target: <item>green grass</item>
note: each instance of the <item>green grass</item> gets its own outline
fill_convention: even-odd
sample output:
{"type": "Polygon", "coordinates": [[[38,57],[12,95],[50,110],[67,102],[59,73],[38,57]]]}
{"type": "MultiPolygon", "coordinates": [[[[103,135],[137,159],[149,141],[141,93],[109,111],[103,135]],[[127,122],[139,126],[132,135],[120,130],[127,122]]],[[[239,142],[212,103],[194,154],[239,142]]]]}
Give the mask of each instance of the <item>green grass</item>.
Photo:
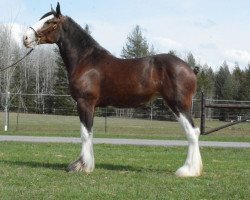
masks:
{"type": "MultiPolygon", "coordinates": [[[[100,117],[95,117],[94,124],[94,137],[121,138],[129,138],[152,139],[179,139],[186,140],[185,136],[178,122],[159,121],[155,121],[136,119],[114,118],[108,118],[107,123],[107,133],[105,133],[105,119],[100,117]]],[[[79,137],[79,120],[77,116],[42,115],[34,114],[20,114],[17,127],[17,113],[10,113],[10,129],[7,133],[3,131],[4,118],[4,114],[0,112],[0,134],[17,135],[46,136],[56,136],[75,137],[79,137]]],[[[211,134],[208,136],[201,136],[200,140],[221,141],[231,141],[250,142],[250,122],[233,126],[211,134]]],[[[223,122],[208,120],[207,119],[206,124],[207,129],[215,127],[226,123],[223,122]]],[[[199,127],[200,122],[197,118],[196,123],[199,127]]]]}
{"type": "Polygon", "coordinates": [[[174,171],[183,164],[186,156],[186,148],[179,147],[175,148],[151,147],[99,145],[95,145],[96,169],[90,176],[83,173],[67,173],[65,170],[69,162],[73,161],[77,157],[80,150],[80,145],[76,144],[42,144],[22,143],[0,142],[0,199],[6,200],[23,199],[101,199],[113,199],[117,200],[122,199],[190,199],[249,199],[250,193],[250,149],[237,149],[201,148],[204,166],[204,172],[202,176],[197,178],[178,178],[174,176],[174,171]]]}

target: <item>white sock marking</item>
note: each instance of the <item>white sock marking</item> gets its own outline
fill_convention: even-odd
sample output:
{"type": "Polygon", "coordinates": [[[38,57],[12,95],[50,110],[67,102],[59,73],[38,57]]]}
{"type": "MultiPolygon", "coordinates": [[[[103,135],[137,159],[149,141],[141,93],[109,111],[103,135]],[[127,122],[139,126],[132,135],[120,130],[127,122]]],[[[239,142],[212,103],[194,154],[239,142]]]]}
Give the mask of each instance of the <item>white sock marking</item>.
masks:
{"type": "Polygon", "coordinates": [[[198,141],[199,135],[200,133],[199,128],[193,128],[189,121],[188,121],[186,117],[181,114],[180,113],[180,118],[179,116],[178,120],[181,124],[186,134],[188,141],[188,152],[187,157],[185,163],[182,167],[177,170],[176,175],[182,177],[194,176],[198,176],[201,174],[202,168],[202,162],[199,147],[198,141]]]}
{"type": "Polygon", "coordinates": [[[93,144],[93,136],[92,132],[88,132],[88,131],[85,126],[81,123],[80,132],[81,132],[82,146],[81,156],[85,164],[85,171],[88,172],[92,172],[94,169],[95,163],[94,159],[93,144]]]}

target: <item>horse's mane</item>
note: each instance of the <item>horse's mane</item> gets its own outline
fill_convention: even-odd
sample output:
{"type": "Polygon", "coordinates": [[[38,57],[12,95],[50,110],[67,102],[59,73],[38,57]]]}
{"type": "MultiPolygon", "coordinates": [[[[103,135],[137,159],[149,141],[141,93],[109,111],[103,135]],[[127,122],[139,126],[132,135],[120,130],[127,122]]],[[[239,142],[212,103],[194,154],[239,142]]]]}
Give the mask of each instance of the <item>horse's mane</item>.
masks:
{"type": "Polygon", "coordinates": [[[71,43],[77,45],[78,50],[83,51],[81,50],[86,51],[91,48],[91,49],[95,48],[96,49],[104,50],[108,52],[107,50],[100,46],[98,42],[97,41],[93,39],[93,37],[89,34],[78,24],[71,18],[67,16],[66,15],[65,23],[64,21],[63,27],[67,33],[70,37],[71,43]]]}

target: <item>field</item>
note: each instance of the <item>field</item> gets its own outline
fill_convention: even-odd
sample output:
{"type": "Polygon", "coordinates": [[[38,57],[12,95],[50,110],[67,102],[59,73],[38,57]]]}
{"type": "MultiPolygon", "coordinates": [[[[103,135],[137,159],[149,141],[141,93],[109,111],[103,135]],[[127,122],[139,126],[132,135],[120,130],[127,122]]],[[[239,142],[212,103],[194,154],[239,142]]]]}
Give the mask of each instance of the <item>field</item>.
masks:
{"type": "MultiPolygon", "coordinates": [[[[69,173],[65,171],[69,163],[76,159],[80,151],[80,144],[44,144],[0,142],[0,199],[102,199],[228,199],[250,199],[250,149],[243,149],[201,148],[204,166],[204,172],[202,176],[197,178],[177,178],[174,174],[175,170],[182,165],[186,157],[187,148],[183,147],[166,148],[162,147],[154,147],[107,145],[95,145],[96,170],[89,176],[82,173],[69,173]]],[[[107,118],[107,130],[105,134],[105,119],[96,116],[94,126],[94,137],[125,138],[160,139],[185,139],[185,135],[177,122],[168,122],[133,119],[107,118]]],[[[40,115],[32,114],[20,114],[17,122],[17,113],[10,113],[10,130],[4,133],[2,125],[0,134],[13,135],[50,136],[79,137],[79,119],[75,116],[40,115]]],[[[234,141],[250,142],[250,123],[244,123],[212,134],[208,136],[201,136],[200,140],[234,141]]],[[[206,121],[207,128],[212,128],[223,123],[218,121],[206,121]]],[[[0,113],[0,124],[3,125],[3,113],[0,113]]],[[[197,126],[200,121],[196,120],[197,126]]]]}
{"type": "MultiPolygon", "coordinates": [[[[186,140],[185,136],[178,122],[155,121],[136,119],[114,118],[107,118],[107,131],[105,134],[105,118],[95,117],[94,124],[94,137],[99,138],[105,137],[106,138],[129,138],[152,139],[177,139],[186,140]]],[[[77,116],[44,115],[30,114],[24,114],[20,113],[18,118],[16,113],[10,113],[10,127],[8,132],[4,132],[4,113],[0,113],[0,134],[15,135],[47,136],[79,137],[79,120],[77,116]]],[[[250,122],[243,123],[221,130],[208,136],[201,136],[199,140],[222,141],[233,141],[250,142],[250,122]]],[[[206,122],[206,128],[212,128],[224,124],[224,122],[208,120],[206,122]]],[[[196,125],[199,126],[199,119],[196,119],[196,125]]]]}
{"type": "Polygon", "coordinates": [[[120,200],[129,199],[223,199],[249,199],[250,195],[250,149],[231,149],[209,148],[202,148],[201,152],[203,156],[204,168],[204,172],[202,176],[198,178],[178,178],[174,176],[174,172],[178,167],[182,165],[186,155],[186,148],[143,147],[131,146],[95,145],[96,165],[95,171],[90,175],[86,175],[82,173],[67,173],[65,170],[68,164],[78,156],[80,144],[42,144],[22,143],[2,142],[0,146],[0,199],[8,200],[21,199],[112,199],[120,200]]]}

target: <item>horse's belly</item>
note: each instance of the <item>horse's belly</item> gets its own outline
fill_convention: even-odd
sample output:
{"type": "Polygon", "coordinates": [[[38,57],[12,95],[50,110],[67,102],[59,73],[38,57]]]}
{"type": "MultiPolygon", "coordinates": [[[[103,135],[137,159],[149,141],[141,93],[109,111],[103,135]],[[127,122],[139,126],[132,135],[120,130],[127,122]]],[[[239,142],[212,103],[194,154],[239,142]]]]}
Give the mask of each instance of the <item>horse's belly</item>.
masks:
{"type": "Polygon", "coordinates": [[[145,95],[137,94],[125,94],[123,95],[111,95],[100,98],[100,99],[97,106],[103,107],[106,106],[111,106],[123,108],[129,108],[138,107],[146,104],[156,95],[152,94],[143,94],[145,95]]]}

